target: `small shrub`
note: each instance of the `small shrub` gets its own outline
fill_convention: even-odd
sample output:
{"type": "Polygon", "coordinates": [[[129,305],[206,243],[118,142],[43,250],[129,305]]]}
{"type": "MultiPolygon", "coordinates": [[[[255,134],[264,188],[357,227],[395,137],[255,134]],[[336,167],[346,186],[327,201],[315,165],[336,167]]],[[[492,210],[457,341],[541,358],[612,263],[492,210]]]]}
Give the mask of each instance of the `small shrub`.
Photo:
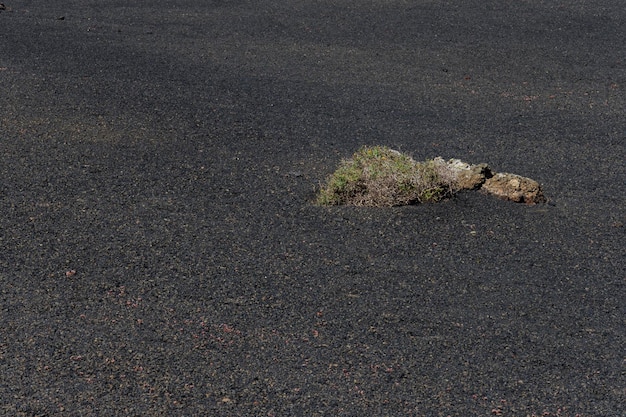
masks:
{"type": "Polygon", "coordinates": [[[439,158],[418,163],[409,156],[384,146],[366,147],[361,148],[349,159],[342,161],[339,167],[328,179],[326,185],[320,189],[316,202],[321,205],[348,205],[386,207],[437,201],[450,196],[457,190],[456,174],[449,164],[439,158]]]}

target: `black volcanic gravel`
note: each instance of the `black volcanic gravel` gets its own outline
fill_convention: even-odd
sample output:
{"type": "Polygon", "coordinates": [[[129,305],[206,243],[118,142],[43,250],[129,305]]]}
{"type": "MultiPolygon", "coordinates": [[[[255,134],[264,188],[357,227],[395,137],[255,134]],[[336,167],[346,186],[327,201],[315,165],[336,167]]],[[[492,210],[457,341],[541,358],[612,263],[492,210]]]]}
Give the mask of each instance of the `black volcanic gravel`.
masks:
{"type": "Polygon", "coordinates": [[[5,416],[585,416],[625,416],[626,392],[626,212],[626,11],[622,1],[302,1],[6,1],[0,11],[0,415],[5,416]],[[543,205],[523,206],[471,192],[439,204],[383,209],[313,206],[314,191],[343,159],[365,144],[387,145],[422,159],[438,156],[491,164],[492,169],[524,175],[541,182],[550,201],[543,205]]]}

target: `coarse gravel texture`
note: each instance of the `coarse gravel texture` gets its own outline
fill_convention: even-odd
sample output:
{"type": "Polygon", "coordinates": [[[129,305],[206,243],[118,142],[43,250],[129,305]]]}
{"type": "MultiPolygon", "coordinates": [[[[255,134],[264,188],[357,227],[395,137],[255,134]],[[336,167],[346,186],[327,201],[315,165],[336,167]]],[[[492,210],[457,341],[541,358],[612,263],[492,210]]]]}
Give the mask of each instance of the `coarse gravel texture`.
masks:
{"type": "Polygon", "coordinates": [[[517,1],[486,0],[256,1],[30,1],[5,0],[0,16],[0,416],[623,416],[626,402],[626,215],[626,11],[621,0],[517,1]],[[411,153],[418,160],[439,156],[490,165],[496,171],[514,172],[541,182],[549,203],[530,207],[467,192],[441,203],[392,208],[321,207],[312,204],[316,190],[341,160],[364,145],[383,145],[411,153]]]}

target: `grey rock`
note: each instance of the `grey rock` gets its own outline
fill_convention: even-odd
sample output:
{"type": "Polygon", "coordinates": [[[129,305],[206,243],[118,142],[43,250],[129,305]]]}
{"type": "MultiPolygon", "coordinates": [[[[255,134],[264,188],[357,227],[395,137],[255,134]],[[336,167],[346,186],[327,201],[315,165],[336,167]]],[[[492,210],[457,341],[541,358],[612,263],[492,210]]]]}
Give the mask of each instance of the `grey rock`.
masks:
{"type": "MultiPolygon", "coordinates": [[[[459,190],[474,190],[480,188],[487,179],[492,177],[492,172],[488,165],[484,163],[473,165],[462,161],[458,159],[451,159],[446,162],[451,170],[455,173],[456,181],[456,185],[459,190]]],[[[440,159],[443,161],[440,157],[435,159],[440,159]]]]}

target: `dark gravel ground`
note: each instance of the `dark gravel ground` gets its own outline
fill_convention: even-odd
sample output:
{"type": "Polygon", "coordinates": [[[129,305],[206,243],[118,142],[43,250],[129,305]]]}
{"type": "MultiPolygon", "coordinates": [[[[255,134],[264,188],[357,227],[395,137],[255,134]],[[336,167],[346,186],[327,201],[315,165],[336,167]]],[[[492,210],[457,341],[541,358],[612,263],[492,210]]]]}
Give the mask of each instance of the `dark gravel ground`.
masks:
{"type": "Polygon", "coordinates": [[[6,1],[0,18],[0,414],[8,416],[623,416],[626,402],[626,259],[625,255],[626,159],[626,10],[621,0],[572,1],[303,1],[6,1]],[[551,203],[528,207],[469,192],[439,204],[387,209],[313,207],[315,187],[345,158],[363,144],[387,145],[423,157],[453,157],[530,177],[542,183],[551,203]]]}

